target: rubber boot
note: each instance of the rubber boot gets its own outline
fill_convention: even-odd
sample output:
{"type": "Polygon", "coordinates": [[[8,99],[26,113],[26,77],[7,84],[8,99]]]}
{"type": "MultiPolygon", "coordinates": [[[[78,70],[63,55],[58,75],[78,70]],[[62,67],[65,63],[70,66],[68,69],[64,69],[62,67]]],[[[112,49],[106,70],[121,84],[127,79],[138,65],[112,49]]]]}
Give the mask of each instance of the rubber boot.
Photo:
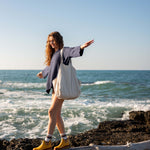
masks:
{"type": "Polygon", "coordinates": [[[48,142],[46,142],[43,140],[41,145],[38,147],[32,149],[35,150],[52,150],[52,147],[51,140],[48,142]]]}
{"type": "Polygon", "coordinates": [[[61,150],[65,149],[70,148],[70,140],[68,138],[66,139],[61,138],[61,141],[59,145],[55,147],[54,146],[54,150],[61,150]]]}

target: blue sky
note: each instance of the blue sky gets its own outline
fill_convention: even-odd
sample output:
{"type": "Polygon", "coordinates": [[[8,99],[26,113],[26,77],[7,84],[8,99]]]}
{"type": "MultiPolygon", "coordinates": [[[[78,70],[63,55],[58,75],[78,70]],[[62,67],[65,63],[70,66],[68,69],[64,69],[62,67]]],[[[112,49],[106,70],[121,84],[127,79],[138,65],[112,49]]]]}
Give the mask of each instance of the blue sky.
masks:
{"type": "Polygon", "coordinates": [[[41,70],[45,67],[44,63],[45,57],[45,45],[48,34],[54,31],[59,31],[63,36],[65,46],[78,46],[89,40],[94,39],[96,43],[85,49],[84,55],[82,57],[73,59],[73,63],[76,68],[84,70],[86,69],[91,70],[91,69],[98,70],[150,70],[150,0],[54,0],[0,0],[0,42],[1,40],[0,49],[0,69],[37,69],[41,70]]]}

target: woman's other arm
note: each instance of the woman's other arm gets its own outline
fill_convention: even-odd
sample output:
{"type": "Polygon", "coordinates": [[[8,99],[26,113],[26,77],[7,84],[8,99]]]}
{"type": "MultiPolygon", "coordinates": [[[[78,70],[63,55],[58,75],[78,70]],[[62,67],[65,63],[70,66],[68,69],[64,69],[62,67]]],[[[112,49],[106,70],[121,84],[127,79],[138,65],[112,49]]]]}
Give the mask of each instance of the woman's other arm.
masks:
{"type": "Polygon", "coordinates": [[[37,77],[41,78],[39,79],[43,78],[42,72],[39,72],[37,75],[37,77]]]}
{"type": "Polygon", "coordinates": [[[45,78],[47,77],[49,70],[49,66],[46,66],[44,70],[43,70],[37,74],[37,77],[42,78],[46,79],[45,78]]]}

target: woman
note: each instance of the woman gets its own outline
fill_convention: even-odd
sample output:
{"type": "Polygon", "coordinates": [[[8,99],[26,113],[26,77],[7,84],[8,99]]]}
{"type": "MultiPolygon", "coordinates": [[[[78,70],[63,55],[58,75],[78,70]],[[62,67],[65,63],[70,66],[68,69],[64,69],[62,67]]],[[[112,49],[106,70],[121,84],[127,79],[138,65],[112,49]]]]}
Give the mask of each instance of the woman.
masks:
{"type": "Polygon", "coordinates": [[[46,60],[45,62],[47,66],[43,71],[37,74],[38,77],[41,78],[46,78],[47,76],[47,81],[46,92],[49,93],[52,87],[52,103],[48,111],[49,119],[47,135],[46,134],[45,140],[43,140],[41,145],[39,147],[32,149],[35,150],[39,150],[52,149],[51,139],[56,125],[57,127],[61,137],[61,141],[59,145],[55,147],[54,146],[54,150],[58,150],[68,148],[70,145],[69,139],[67,137],[65,132],[64,123],[61,116],[61,111],[62,105],[64,101],[63,99],[58,99],[53,88],[52,82],[57,76],[58,71],[60,63],[60,51],[63,47],[63,62],[66,66],[67,65],[72,57],[78,57],[83,55],[84,48],[88,47],[90,45],[95,41],[93,40],[92,40],[80,46],[69,48],[71,47],[64,47],[63,40],[63,38],[59,32],[52,32],[52,33],[48,35],[46,47],[46,60]]]}

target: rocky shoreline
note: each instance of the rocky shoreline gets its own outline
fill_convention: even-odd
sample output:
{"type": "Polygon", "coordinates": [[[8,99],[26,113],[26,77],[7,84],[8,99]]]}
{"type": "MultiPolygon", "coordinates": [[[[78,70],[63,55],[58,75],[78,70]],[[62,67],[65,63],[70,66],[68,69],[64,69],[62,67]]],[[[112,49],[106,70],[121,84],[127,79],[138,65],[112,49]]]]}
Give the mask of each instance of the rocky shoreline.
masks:
{"type": "MultiPolygon", "coordinates": [[[[89,146],[91,143],[97,145],[124,145],[128,142],[136,143],[139,142],[143,141],[150,140],[150,111],[145,112],[143,111],[134,111],[129,113],[129,120],[121,121],[109,121],[101,122],[99,123],[98,128],[87,131],[86,132],[75,135],[71,135],[69,136],[72,146],[72,147],[89,146]]],[[[0,150],[32,150],[34,146],[35,147],[39,146],[41,142],[41,139],[29,139],[25,138],[27,139],[12,139],[11,141],[3,140],[5,139],[0,139],[0,150]]],[[[54,146],[59,144],[59,141],[55,141],[57,142],[54,142],[54,146]]]]}

